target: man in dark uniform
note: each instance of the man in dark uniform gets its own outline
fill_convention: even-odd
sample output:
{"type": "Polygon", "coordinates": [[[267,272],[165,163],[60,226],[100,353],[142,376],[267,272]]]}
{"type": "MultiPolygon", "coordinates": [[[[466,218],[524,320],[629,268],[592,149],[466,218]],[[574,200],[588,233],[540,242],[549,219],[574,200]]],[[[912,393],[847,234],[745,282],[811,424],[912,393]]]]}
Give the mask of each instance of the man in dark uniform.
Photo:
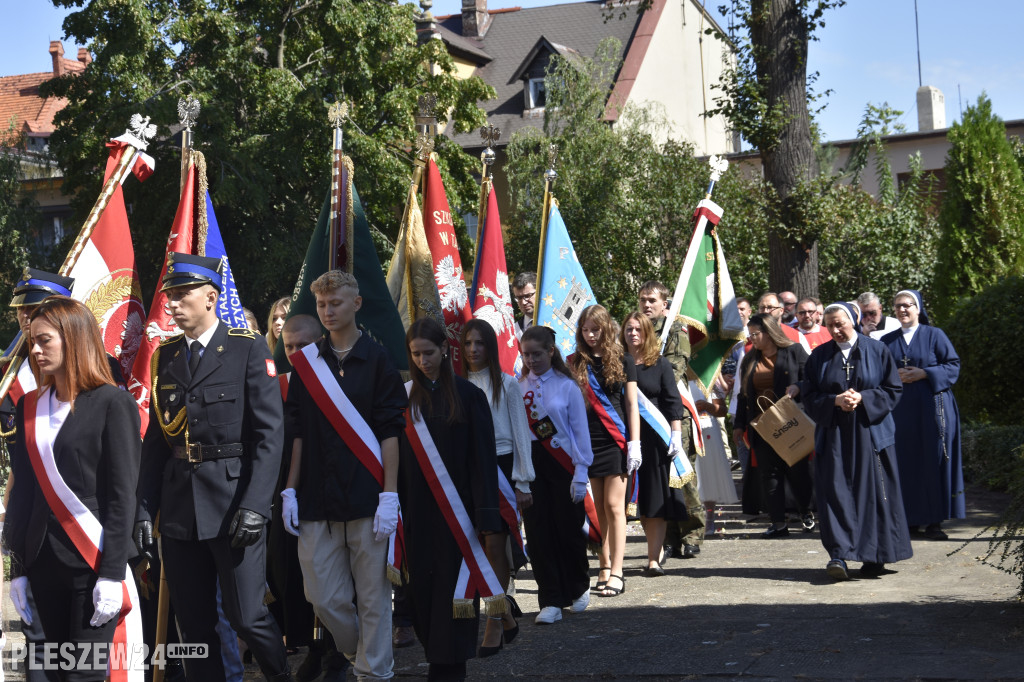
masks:
{"type": "Polygon", "coordinates": [[[163,282],[173,320],[184,333],[162,343],[153,356],[149,426],[144,439],[135,538],[141,554],[155,552],[152,533],[158,510],[163,564],[182,643],[207,643],[208,658],[186,660],[186,678],[203,682],[219,682],[225,680],[217,631],[217,580],[222,590],[224,611],[232,627],[246,643],[269,681],[291,680],[281,632],[263,602],[265,591],[265,528],[280,467],[283,425],[280,391],[273,361],[263,338],[246,329],[229,329],[217,318],[216,303],[222,288],[221,260],[171,252],[163,282]]]}
{"type": "MultiPolygon", "coordinates": [[[[15,286],[13,299],[10,306],[15,309],[19,325],[27,347],[29,336],[29,322],[32,314],[45,298],[55,295],[69,296],[75,279],[33,268],[26,267],[15,286]]],[[[22,631],[28,644],[38,644],[34,649],[37,666],[25,666],[27,682],[41,682],[58,679],[55,670],[43,670],[44,651],[41,645],[45,639],[40,621],[37,617],[30,626],[22,623],[22,631]]],[[[0,405],[0,433],[9,454],[13,449],[18,437],[15,426],[15,404],[8,393],[0,405]]],[[[13,472],[9,475],[4,496],[5,506],[14,478],[13,472]]],[[[30,611],[37,612],[30,588],[26,595],[30,611]]],[[[25,532],[25,528],[8,528],[5,533],[25,532]]],[[[5,372],[9,366],[5,362],[0,368],[0,373],[5,372]]],[[[22,475],[33,476],[32,472],[26,471],[22,475]]]]}

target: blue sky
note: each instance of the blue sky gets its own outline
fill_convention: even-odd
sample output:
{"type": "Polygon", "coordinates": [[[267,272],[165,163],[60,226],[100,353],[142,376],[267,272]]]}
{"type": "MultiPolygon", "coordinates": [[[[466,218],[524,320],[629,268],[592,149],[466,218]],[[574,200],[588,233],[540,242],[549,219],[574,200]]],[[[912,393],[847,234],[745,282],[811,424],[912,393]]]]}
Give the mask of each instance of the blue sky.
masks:
{"type": "MultiPolygon", "coordinates": [[[[847,6],[826,13],[826,27],[810,51],[810,68],[820,72],[818,89],[832,89],[826,110],[818,116],[824,137],[832,141],[853,137],[867,103],[886,103],[905,112],[902,120],[909,132],[917,129],[915,94],[918,84],[913,0],[849,0],[847,6]]],[[[947,125],[959,119],[958,85],[963,108],[976,101],[981,91],[986,91],[997,114],[1006,120],[1024,119],[1024,55],[1018,34],[1024,22],[1024,3],[1019,0],[976,0],[975,4],[955,0],[918,0],[920,24],[923,84],[936,86],[945,93],[947,125]]],[[[49,41],[63,38],[62,22],[67,10],[57,9],[47,0],[23,0],[14,20],[4,21],[0,28],[0,76],[50,70],[49,41]]],[[[491,9],[515,6],[529,7],[556,4],[558,0],[488,0],[491,9]]],[[[434,0],[433,12],[438,15],[460,12],[461,0],[434,0]]],[[[65,42],[66,57],[74,57],[78,46],[65,42]]],[[[706,5],[716,7],[721,0],[709,0],[706,5]]]]}

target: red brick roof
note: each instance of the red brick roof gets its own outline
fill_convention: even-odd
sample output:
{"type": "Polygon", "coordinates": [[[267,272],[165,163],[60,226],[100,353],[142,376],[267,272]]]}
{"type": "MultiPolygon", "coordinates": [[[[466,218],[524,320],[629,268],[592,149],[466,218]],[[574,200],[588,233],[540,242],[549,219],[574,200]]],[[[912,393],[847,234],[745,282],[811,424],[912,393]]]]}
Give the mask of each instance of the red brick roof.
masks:
{"type": "MultiPolygon", "coordinates": [[[[39,94],[40,85],[54,77],[54,70],[44,72],[0,77],[0,134],[5,133],[13,123],[13,130],[35,136],[47,136],[54,131],[53,118],[67,103],[65,99],[52,97],[43,99],[39,94]]],[[[66,59],[62,58],[63,50],[61,46],[58,55],[51,55],[53,61],[60,60],[55,66],[65,73],[82,73],[91,59],[83,48],[78,56],[82,61],[66,59]]]]}

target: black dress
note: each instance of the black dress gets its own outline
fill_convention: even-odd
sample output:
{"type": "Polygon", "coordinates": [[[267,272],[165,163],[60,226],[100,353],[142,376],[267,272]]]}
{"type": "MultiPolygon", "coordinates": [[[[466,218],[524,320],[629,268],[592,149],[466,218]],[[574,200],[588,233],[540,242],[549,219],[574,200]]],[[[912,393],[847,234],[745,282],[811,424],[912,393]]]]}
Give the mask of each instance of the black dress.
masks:
{"type": "MultiPolygon", "coordinates": [[[[601,421],[597,414],[588,405],[588,421],[594,458],[588,474],[592,478],[626,474],[626,451],[618,445],[601,421]]],[[[627,425],[624,408],[624,383],[608,384],[603,374],[603,362],[601,358],[595,358],[592,366],[592,370],[600,386],[609,400],[620,421],[627,425]]],[[[622,361],[627,383],[637,381],[637,371],[633,357],[628,353],[623,355],[622,361]]],[[[631,435],[627,433],[626,441],[631,440],[631,435]]]]}
{"type": "MultiPolygon", "coordinates": [[[[404,433],[400,439],[399,491],[404,523],[409,579],[407,593],[415,632],[424,649],[427,661],[432,664],[458,664],[475,657],[478,633],[478,618],[453,618],[453,604],[458,576],[463,557],[423,474],[418,461],[404,433]]],[[[469,381],[455,377],[456,388],[465,412],[465,421],[451,425],[447,422],[449,407],[442,388],[432,389],[432,399],[422,417],[477,532],[503,530],[503,523],[499,512],[495,440],[487,396],[469,381]]],[[[475,600],[474,609],[479,615],[479,600],[475,600]]]]}
{"type": "MultiPolygon", "coordinates": [[[[688,517],[682,489],[670,488],[671,461],[666,445],[645,420],[641,419],[641,443],[643,462],[637,474],[638,488],[638,512],[641,517],[683,521],[688,517]]],[[[636,365],[638,390],[654,403],[668,422],[683,419],[683,407],[676,383],[672,366],[666,358],[660,357],[653,366],[636,365]]]]}

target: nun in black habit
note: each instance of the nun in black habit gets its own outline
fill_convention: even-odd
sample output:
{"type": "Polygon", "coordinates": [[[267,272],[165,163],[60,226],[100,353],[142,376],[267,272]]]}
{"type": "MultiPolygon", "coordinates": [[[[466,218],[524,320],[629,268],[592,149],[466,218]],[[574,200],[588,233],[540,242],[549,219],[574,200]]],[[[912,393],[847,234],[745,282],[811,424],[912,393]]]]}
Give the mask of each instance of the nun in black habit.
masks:
{"type": "Polygon", "coordinates": [[[895,430],[891,411],[900,399],[902,387],[895,361],[882,343],[857,333],[854,326],[856,314],[849,303],[836,303],[826,307],[824,323],[834,340],[814,349],[806,365],[802,391],[804,408],[816,423],[815,446],[815,483],[822,542],[830,557],[827,567],[828,574],[838,580],[849,579],[847,561],[862,561],[861,577],[877,577],[886,572],[884,564],[910,558],[912,550],[902,499],[895,450],[895,430]]]}

